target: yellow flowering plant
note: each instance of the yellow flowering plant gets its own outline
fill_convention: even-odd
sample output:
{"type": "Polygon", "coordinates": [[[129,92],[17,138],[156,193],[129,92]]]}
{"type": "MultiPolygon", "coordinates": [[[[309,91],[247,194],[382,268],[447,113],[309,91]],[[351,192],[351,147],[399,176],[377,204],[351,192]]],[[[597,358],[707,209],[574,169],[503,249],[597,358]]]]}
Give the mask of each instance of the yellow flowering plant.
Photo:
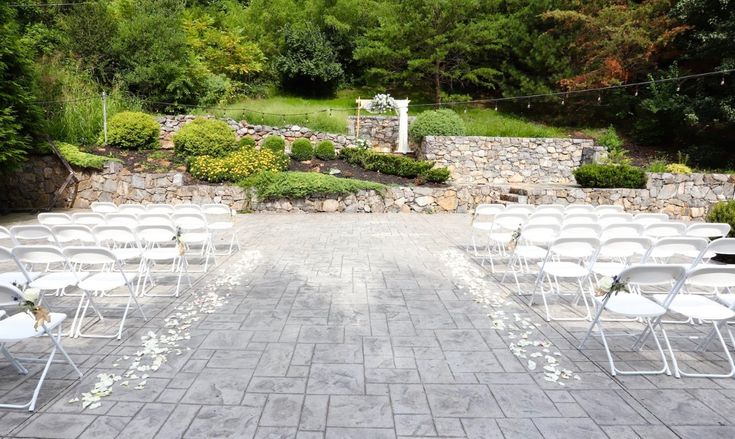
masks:
{"type": "Polygon", "coordinates": [[[289,158],[283,154],[274,152],[266,149],[258,150],[247,148],[230,154],[224,157],[198,156],[189,159],[189,171],[195,178],[209,182],[238,181],[259,171],[279,171],[287,169],[289,158]]]}

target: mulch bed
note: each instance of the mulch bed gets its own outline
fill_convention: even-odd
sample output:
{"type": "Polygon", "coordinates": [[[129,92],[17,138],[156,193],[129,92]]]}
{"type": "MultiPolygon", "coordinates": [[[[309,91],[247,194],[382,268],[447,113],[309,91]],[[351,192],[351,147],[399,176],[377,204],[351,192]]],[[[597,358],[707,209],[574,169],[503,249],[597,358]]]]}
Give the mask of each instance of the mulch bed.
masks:
{"type": "MultiPolygon", "coordinates": [[[[305,162],[299,162],[291,160],[289,167],[289,171],[314,172],[329,173],[329,169],[336,169],[341,172],[333,175],[337,178],[347,178],[371,181],[388,185],[412,185],[416,184],[415,180],[398,176],[383,174],[378,172],[366,170],[358,166],[352,165],[343,160],[332,160],[326,161],[318,159],[312,159],[311,161],[305,162]]],[[[425,183],[421,186],[434,187],[442,187],[447,185],[432,183],[425,183]]]]}
{"type": "Polygon", "coordinates": [[[122,160],[124,167],[132,172],[163,173],[174,171],[182,172],[186,171],[186,166],[184,160],[175,156],[173,149],[137,150],[131,150],[100,146],[91,149],[88,152],[104,156],[111,156],[122,160]]]}

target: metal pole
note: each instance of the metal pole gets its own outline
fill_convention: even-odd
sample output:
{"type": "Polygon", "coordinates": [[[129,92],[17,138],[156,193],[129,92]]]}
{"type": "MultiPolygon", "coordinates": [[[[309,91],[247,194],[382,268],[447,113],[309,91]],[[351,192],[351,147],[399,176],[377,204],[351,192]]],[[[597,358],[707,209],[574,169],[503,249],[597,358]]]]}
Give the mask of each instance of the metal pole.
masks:
{"type": "Polygon", "coordinates": [[[107,96],[105,91],[103,91],[102,94],[103,119],[104,146],[105,145],[107,145],[107,111],[106,104],[107,96]]]}

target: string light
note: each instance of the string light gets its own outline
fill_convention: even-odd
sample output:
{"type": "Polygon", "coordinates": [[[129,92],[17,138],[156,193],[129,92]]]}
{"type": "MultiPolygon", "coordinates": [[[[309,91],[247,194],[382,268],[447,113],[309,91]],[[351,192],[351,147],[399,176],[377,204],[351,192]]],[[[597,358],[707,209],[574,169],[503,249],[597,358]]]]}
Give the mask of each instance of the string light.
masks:
{"type": "Polygon", "coordinates": [[[531,107],[531,100],[529,99],[528,101],[527,108],[530,109],[531,107]]]}
{"type": "Polygon", "coordinates": [[[639,91],[638,87],[636,87],[634,95],[635,96],[637,97],[639,95],[639,91]]]}
{"type": "Polygon", "coordinates": [[[677,94],[680,90],[681,88],[681,85],[679,84],[677,84],[676,90],[677,94]]]}
{"type": "Polygon", "coordinates": [[[498,110],[498,105],[496,102],[494,109],[497,113],[498,110]]]}
{"type": "Polygon", "coordinates": [[[725,78],[723,74],[720,84],[722,86],[726,85],[725,84],[725,78]]]}
{"type": "Polygon", "coordinates": [[[597,100],[598,104],[601,104],[601,98],[602,100],[601,94],[599,94],[597,100]]]}

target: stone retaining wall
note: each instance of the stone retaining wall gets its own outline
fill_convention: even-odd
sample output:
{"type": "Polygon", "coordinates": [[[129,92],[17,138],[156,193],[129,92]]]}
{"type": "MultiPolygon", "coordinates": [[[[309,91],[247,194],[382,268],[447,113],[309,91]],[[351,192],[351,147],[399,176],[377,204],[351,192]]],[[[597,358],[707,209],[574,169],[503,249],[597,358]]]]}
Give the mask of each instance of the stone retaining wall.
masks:
{"type": "MultiPolygon", "coordinates": [[[[69,173],[56,156],[52,155],[32,155],[21,166],[17,171],[4,175],[0,175],[0,211],[5,211],[11,209],[21,209],[44,208],[48,207],[55,193],[63,184],[69,173]]],[[[73,186],[71,186],[57,199],[56,207],[62,207],[66,205],[73,192],[73,186]]],[[[83,179],[89,178],[86,173],[77,172],[77,177],[83,179]]]]}
{"type": "Polygon", "coordinates": [[[427,136],[423,141],[418,152],[421,157],[435,161],[438,166],[451,168],[454,183],[458,185],[479,185],[509,183],[553,183],[566,184],[574,182],[572,171],[586,160],[599,159],[602,148],[594,147],[593,140],[579,139],[545,138],[522,138],[459,136],[427,136]]]}
{"type": "MultiPolygon", "coordinates": [[[[360,116],[360,138],[368,140],[373,146],[394,148],[398,143],[399,121],[397,116],[360,116]]],[[[348,131],[351,136],[354,136],[357,128],[357,116],[348,116],[348,131]]],[[[408,119],[409,124],[416,118],[411,115],[408,119]]]]}

